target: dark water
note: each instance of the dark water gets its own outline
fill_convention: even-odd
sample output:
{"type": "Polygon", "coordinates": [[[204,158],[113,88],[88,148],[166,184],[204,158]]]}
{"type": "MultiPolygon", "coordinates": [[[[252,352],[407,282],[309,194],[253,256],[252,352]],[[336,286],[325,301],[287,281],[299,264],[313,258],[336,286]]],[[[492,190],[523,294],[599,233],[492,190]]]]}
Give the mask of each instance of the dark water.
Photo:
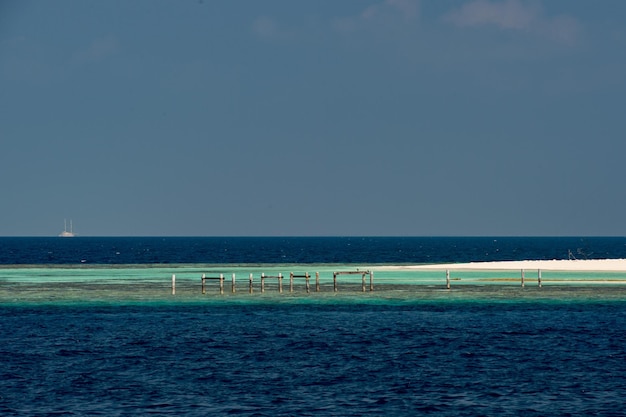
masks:
{"type": "MultiPolygon", "coordinates": [[[[96,415],[117,416],[149,415],[244,416],[442,415],[447,416],[518,415],[626,415],[626,303],[622,287],[550,287],[550,297],[539,296],[545,292],[516,289],[469,286],[436,298],[409,298],[387,297],[384,291],[357,297],[246,297],[209,297],[192,303],[183,301],[133,303],[116,302],[114,296],[101,303],[57,302],[44,294],[45,302],[16,303],[0,300],[0,416],[96,415]]],[[[625,238],[78,238],[74,239],[0,238],[0,263],[7,265],[123,264],[248,263],[415,263],[521,259],[626,258],[625,238]]],[[[0,287],[10,281],[2,276],[12,269],[0,267],[0,287]]],[[[67,291],[96,291],[87,284],[67,291]]],[[[11,283],[11,294],[21,291],[21,284],[11,283]]],[[[24,283],[24,288],[34,292],[39,287],[24,283]]]]}
{"type": "Polygon", "coordinates": [[[188,264],[206,263],[210,264],[291,263],[409,263],[413,264],[538,259],[567,259],[571,257],[581,259],[626,258],[626,237],[395,237],[203,237],[187,238],[183,237],[111,238],[81,237],[69,239],[55,238],[0,238],[0,264],[75,264],[79,263],[98,264],[188,264]]]}
{"type": "Polygon", "coordinates": [[[413,306],[316,306],[226,305],[171,307],[0,308],[0,329],[2,364],[0,375],[0,415],[245,415],[266,416],[289,415],[579,415],[623,415],[626,390],[626,304],[516,304],[460,303],[413,306]]]}

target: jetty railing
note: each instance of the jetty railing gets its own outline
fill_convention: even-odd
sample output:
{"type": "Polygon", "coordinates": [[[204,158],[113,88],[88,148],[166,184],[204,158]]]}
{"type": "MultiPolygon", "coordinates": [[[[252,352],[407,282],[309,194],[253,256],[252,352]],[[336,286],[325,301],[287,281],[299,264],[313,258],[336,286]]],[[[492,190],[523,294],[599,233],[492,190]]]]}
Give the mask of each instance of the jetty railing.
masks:
{"type": "MultiPolygon", "coordinates": [[[[224,275],[222,274],[218,275],[220,276],[209,277],[211,276],[208,277],[204,274],[202,274],[201,283],[202,294],[206,294],[206,280],[219,280],[219,284],[220,294],[224,294],[224,275]]],[[[234,278],[235,274],[233,274],[233,285],[232,283],[233,292],[235,292],[235,285],[234,278]]]]}
{"type": "MultiPolygon", "coordinates": [[[[306,292],[310,294],[310,275],[308,272],[299,275],[292,272],[290,274],[290,292],[294,292],[294,279],[297,278],[304,278],[305,280],[305,284],[306,292]]],[[[316,275],[316,292],[320,292],[319,276],[319,272],[317,272],[316,275]]]]}
{"type": "Polygon", "coordinates": [[[337,277],[340,275],[353,275],[358,274],[362,275],[362,292],[366,292],[366,283],[365,276],[369,274],[370,280],[370,292],[374,290],[373,283],[373,271],[362,271],[356,270],[358,271],[349,271],[333,272],[333,280],[334,292],[338,292],[337,277]]]}

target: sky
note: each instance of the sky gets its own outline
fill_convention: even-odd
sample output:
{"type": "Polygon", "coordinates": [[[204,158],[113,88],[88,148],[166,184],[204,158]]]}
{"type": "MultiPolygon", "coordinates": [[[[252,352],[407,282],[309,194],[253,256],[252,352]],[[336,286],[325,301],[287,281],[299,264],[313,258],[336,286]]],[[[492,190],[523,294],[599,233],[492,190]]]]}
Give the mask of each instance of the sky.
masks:
{"type": "Polygon", "coordinates": [[[161,0],[0,0],[0,236],[56,236],[71,218],[76,234],[89,236],[626,236],[626,2],[619,0],[364,0],[266,1],[161,0]]]}

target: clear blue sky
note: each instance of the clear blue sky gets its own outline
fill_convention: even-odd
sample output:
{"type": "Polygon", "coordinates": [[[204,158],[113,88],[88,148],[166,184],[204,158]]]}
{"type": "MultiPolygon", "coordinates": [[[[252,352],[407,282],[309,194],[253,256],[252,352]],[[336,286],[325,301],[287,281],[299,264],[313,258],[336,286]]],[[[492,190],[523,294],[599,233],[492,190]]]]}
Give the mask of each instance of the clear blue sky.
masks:
{"type": "Polygon", "coordinates": [[[542,0],[394,0],[236,1],[190,0],[0,1],[0,236],[56,235],[63,229],[63,219],[73,219],[75,232],[85,236],[160,235],[626,235],[626,1],[542,0]]]}

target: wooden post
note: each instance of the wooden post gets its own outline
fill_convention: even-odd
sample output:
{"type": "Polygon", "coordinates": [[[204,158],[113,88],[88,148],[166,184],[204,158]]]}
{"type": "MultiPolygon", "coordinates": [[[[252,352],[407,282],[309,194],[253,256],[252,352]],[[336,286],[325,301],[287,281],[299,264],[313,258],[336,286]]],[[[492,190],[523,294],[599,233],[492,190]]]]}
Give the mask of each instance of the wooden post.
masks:
{"type": "Polygon", "coordinates": [[[319,273],[320,272],[316,272],[316,292],[319,292],[320,290],[319,273]]]}
{"type": "Polygon", "coordinates": [[[449,289],[450,289],[450,271],[448,270],[446,270],[446,288],[449,289]]]}
{"type": "Polygon", "coordinates": [[[294,276],[293,272],[290,272],[290,293],[294,292],[293,291],[293,284],[294,276]]]}
{"type": "Polygon", "coordinates": [[[338,291],[337,284],[337,274],[335,271],[333,274],[333,278],[334,292],[336,292],[338,291]]]}
{"type": "Polygon", "coordinates": [[[522,269],[521,272],[521,286],[524,287],[525,287],[525,282],[524,269],[522,269]]]}
{"type": "Polygon", "coordinates": [[[282,274],[280,273],[278,274],[279,288],[279,293],[282,293],[283,291],[282,274]]]}
{"type": "Polygon", "coordinates": [[[205,285],[205,278],[206,280],[205,274],[202,274],[202,281],[201,279],[202,285],[202,294],[206,294],[205,285]]]}
{"type": "Polygon", "coordinates": [[[366,290],[366,286],[365,275],[367,274],[363,273],[362,276],[362,292],[365,292],[366,290]]]}
{"type": "Polygon", "coordinates": [[[224,294],[224,278],[223,274],[220,274],[219,280],[220,282],[220,294],[224,294]]]}
{"type": "Polygon", "coordinates": [[[249,293],[252,294],[253,292],[253,275],[254,274],[250,273],[249,278],[249,293]]]}
{"type": "Polygon", "coordinates": [[[176,278],[174,273],[172,276],[172,295],[175,295],[176,291],[175,290],[175,284],[176,278]]]}
{"type": "Polygon", "coordinates": [[[232,275],[232,293],[235,293],[236,291],[236,277],[234,272],[232,275]]]}
{"type": "Polygon", "coordinates": [[[373,292],[374,290],[374,272],[372,271],[370,271],[370,292],[373,292]]]}
{"type": "Polygon", "coordinates": [[[263,272],[261,275],[261,292],[264,293],[265,291],[265,276],[263,272]]]}
{"type": "Polygon", "coordinates": [[[541,269],[538,269],[538,286],[541,287],[542,287],[542,276],[541,269]]]}
{"type": "Polygon", "coordinates": [[[306,291],[308,293],[310,293],[310,276],[308,272],[305,273],[306,291]]]}

